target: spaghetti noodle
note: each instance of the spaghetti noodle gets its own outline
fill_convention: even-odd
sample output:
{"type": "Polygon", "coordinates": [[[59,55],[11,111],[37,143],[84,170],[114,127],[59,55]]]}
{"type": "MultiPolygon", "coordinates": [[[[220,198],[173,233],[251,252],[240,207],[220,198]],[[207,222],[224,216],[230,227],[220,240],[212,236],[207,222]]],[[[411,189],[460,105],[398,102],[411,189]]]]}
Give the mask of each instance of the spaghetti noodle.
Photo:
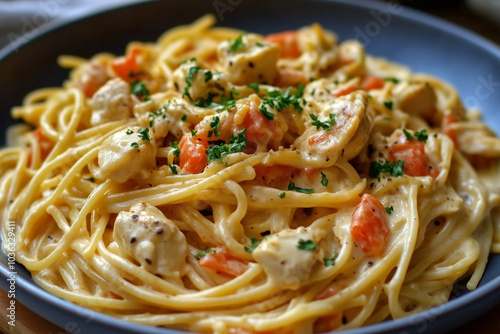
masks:
{"type": "Polygon", "coordinates": [[[17,126],[11,129],[12,144],[0,151],[0,205],[3,238],[15,224],[17,241],[16,259],[32,273],[34,281],[47,291],[75,303],[134,323],[200,332],[227,333],[310,333],[353,328],[410,315],[448,301],[454,282],[468,275],[467,289],[475,289],[485,269],[488,253],[500,251],[499,139],[481,122],[479,111],[465,110],[455,89],[437,78],[413,73],[405,67],[366,54],[358,41],[339,42],[333,32],[325,31],[319,24],[265,36],[214,26],[214,17],[206,16],[191,24],[169,30],[154,43],[130,42],[124,55],[99,54],[88,60],[62,55],[60,65],[71,69],[70,77],[61,88],[42,89],[27,95],[23,105],[13,109],[12,115],[35,127],[17,126]]]}

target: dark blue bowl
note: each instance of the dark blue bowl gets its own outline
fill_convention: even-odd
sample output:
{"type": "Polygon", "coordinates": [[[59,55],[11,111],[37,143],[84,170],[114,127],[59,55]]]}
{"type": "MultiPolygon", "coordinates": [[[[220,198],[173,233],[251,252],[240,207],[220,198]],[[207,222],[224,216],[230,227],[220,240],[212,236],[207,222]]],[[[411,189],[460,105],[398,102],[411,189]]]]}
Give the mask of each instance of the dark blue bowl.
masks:
{"type": "MultiPolygon", "coordinates": [[[[208,1],[185,0],[181,1],[153,1],[136,4],[58,25],[50,25],[40,29],[27,38],[21,38],[0,51],[0,132],[4,133],[7,126],[14,122],[9,115],[11,107],[19,105],[26,94],[35,89],[50,86],[60,86],[69,73],[57,66],[56,59],[61,53],[89,57],[101,51],[123,54],[126,45],[130,40],[154,41],[167,29],[176,25],[189,23],[206,13],[213,13],[219,18],[219,24],[262,33],[298,28],[316,21],[337,33],[341,40],[356,38],[364,44],[368,53],[408,65],[413,71],[426,73],[442,78],[457,88],[466,107],[479,107],[483,111],[485,121],[500,134],[500,49],[477,35],[446,22],[402,6],[397,2],[360,1],[238,0],[226,0],[208,1]]],[[[458,296],[446,304],[413,316],[349,331],[345,333],[443,333],[475,318],[500,302],[500,255],[491,255],[484,277],[476,290],[466,293],[459,291],[458,296]]],[[[47,293],[34,284],[28,271],[16,262],[16,299],[38,314],[71,333],[178,333],[182,332],[132,324],[80,307],[47,293]]],[[[0,286],[6,290],[10,289],[8,279],[12,274],[5,256],[0,256],[0,286]]]]}

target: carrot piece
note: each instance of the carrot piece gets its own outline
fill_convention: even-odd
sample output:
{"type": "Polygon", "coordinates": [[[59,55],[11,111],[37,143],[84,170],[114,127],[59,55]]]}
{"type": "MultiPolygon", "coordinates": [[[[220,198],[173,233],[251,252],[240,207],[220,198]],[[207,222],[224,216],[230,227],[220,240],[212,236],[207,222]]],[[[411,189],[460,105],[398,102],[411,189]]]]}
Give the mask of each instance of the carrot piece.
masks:
{"type": "Polygon", "coordinates": [[[125,56],[119,57],[112,61],[111,66],[116,75],[126,81],[131,81],[140,71],[136,58],[140,54],[140,50],[136,48],[131,48],[125,56]]]}
{"type": "Polygon", "coordinates": [[[458,136],[455,130],[451,128],[451,124],[456,123],[457,121],[455,114],[448,114],[443,117],[441,126],[442,128],[442,132],[446,135],[453,141],[455,148],[459,148],[458,136]]]}
{"type": "Polygon", "coordinates": [[[361,88],[366,91],[369,91],[373,89],[380,89],[384,87],[385,81],[382,79],[378,77],[370,75],[366,75],[361,84],[361,88]]]}
{"type": "Polygon", "coordinates": [[[281,32],[267,35],[266,42],[278,44],[281,48],[280,58],[298,58],[302,53],[299,47],[298,42],[298,35],[297,31],[285,31],[281,32]]]}
{"type": "Polygon", "coordinates": [[[191,174],[197,174],[202,172],[208,164],[206,151],[209,147],[207,140],[203,136],[198,134],[193,137],[191,133],[186,133],[181,139],[178,146],[180,151],[179,160],[179,166],[181,167],[182,171],[191,174]]]}
{"type": "Polygon", "coordinates": [[[109,78],[106,70],[105,66],[96,61],[92,61],[84,66],[84,70],[82,76],[79,78],[78,83],[79,88],[81,89],[86,97],[91,98],[99,88],[105,84],[109,78]]]}
{"type": "Polygon", "coordinates": [[[395,162],[400,160],[404,161],[404,174],[411,176],[423,176],[430,175],[429,166],[427,162],[425,151],[425,147],[424,143],[419,141],[413,140],[407,140],[407,141],[400,143],[393,144],[389,149],[389,162],[395,162]]]}
{"type": "Polygon", "coordinates": [[[381,256],[386,246],[387,240],[390,234],[390,230],[388,224],[387,214],[383,205],[377,198],[369,194],[365,193],[362,197],[360,202],[355,208],[352,214],[350,228],[351,234],[366,256],[371,257],[381,256]]]}
{"type": "MultiPolygon", "coordinates": [[[[47,138],[43,133],[41,128],[38,128],[34,130],[33,135],[36,140],[39,144],[40,150],[41,160],[45,160],[45,159],[48,155],[54,146],[54,144],[51,139],[47,138]]],[[[27,165],[30,166],[33,158],[32,155],[33,155],[33,151],[31,147],[28,147],[28,151],[27,152],[28,156],[27,161],[27,165]]]]}
{"type": "Polygon", "coordinates": [[[347,87],[342,87],[332,92],[332,95],[336,97],[347,95],[357,90],[358,88],[354,86],[345,86],[347,87]]]}
{"type": "Polygon", "coordinates": [[[212,269],[218,272],[232,276],[236,277],[240,275],[245,272],[248,268],[248,264],[243,260],[231,254],[226,247],[222,246],[218,246],[210,251],[204,255],[198,260],[198,264],[202,267],[212,269]]]}
{"type": "Polygon", "coordinates": [[[309,82],[302,71],[297,70],[288,68],[278,69],[277,74],[272,84],[279,87],[288,87],[292,86],[294,87],[301,83],[305,85],[309,82]]]}
{"type": "Polygon", "coordinates": [[[245,135],[249,143],[262,144],[271,144],[272,147],[279,145],[284,133],[276,121],[267,119],[258,109],[254,104],[247,113],[242,123],[243,127],[246,128],[245,135]]]}

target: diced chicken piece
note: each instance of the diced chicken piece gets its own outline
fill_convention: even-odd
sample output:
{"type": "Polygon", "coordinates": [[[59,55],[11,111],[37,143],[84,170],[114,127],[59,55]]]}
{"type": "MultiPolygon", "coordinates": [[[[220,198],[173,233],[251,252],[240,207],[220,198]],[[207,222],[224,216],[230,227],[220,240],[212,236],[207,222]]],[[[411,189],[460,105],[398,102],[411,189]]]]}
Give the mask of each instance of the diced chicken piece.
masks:
{"type": "Polygon", "coordinates": [[[253,83],[272,83],[277,74],[277,64],[280,53],[280,49],[278,45],[274,44],[262,44],[262,40],[257,35],[251,34],[241,36],[241,43],[235,44],[235,41],[225,41],[220,44],[218,50],[218,57],[228,75],[228,80],[235,85],[243,85],[253,83]]]}
{"type": "Polygon", "coordinates": [[[496,158],[500,157],[500,139],[496,137],[495,133],[484,124],[479,122],[472,122],[468,123],[457,123],[456,132],[457,133],[458,145],[461,151],[469,155],[477,155],[485,157],[496,158]]]}
{"type": "Polygon", "coordinates": [[[91,102],[92,109],[93,109],[91,117],[91,125],[95,126],[109,122],[124,119],[132,116],[132,102],[130,92],[130,87],[128,83],[119,78],[111,79],[95,93],[91,102]]]}
{"type": "Polygon", "coordinates": [[[213,72],[203,68],[195,60],[191,60],[180,65],[173,73],[173,78],[176,89],[193,102],[196,102],[200,100],[207,100],[210,96],[214,97],[223,95],[228,90],[228,80],[225,73],[221,72],[213,72]]]}
{"type": "Polygon", "coordinates": [[[158,274],[165,278],[180,279],[186,265],[186,257],[188,253],[186,240],[184,235],[172,221],[167,218],[158,208],[147,203],[137,203],[131,206],[130,211],[123,211],[118,214],[114,225],[113,236],[120,248],[129,256],[135,260],[148,271],[154,274],[158,274]]]}
{"type": "Polygon", "coordinates": [[[349,152],[346,149],[351,140],[355,140],[357,144],[368,141],[368,132],[362,133],[357,131],[366,115],[368,100],[365,92],[361,91],[357,91],[350,94],[337,98],[333,103],[327,104],[318,109],[318,113],[314,115],[323,126],[319,125],[314,125],[311,119],[309,119],[310,124],[301,136],[296,140],[295,145],[300,151],[305,153],[307,159],[318,162],[326,166],[333,165],[338,158],[342,155],[347,155],[352,157],[358,154],[363,145],[357,147],[351,146],[349,147],[355,151],[349,152]]]}
{"type": "Polygon", "coordinates": [[[267,275],[268,279],[278,286],[287,289],[298,289],[309,277],[318,261],[318,249],[309,248],[305,245],[316,245],[317,242],[312,231],[304,227],[298,227],[300,228],[283,230],[265,239],[252,253],[255,260],[260,264],[267,275]]]}
{"type": "Polygon", "coordinates": [[[421,82],[413,83],[401,83],[400,85],[396,86],[393,92],[394,96],[398,98],[394,99],[395,107],[412,115],[419,116],[428,121],[435,124],[437,98],[433,88],[429,85],[421,82]]]}
{"type": "Polygon", "coordinates": [[[306,78],[319,78],[325,76],[333,70],[339,58],[339,50],[337,42],[338,41],[337,37],[333,32],[325,30],[318,24],[314,24],[299,30],[299,43],[304,51],[302,58],[304,65],[304,70],[306,78]]]}
{"type": "Polygon", "coordinates": [[[152,137],[157,141],[166,137],[170,132],[176,137],[181,137],[184,133],[189,131],[188,125],[182,118],[194,113],[194,108],[189,102],[179,98],[172,98],[162,107],[153,112],[142,109],[140,104],[136,105],[134,109],[134,114],[140,125],[144,127],[150,127],[152,137]]]}
{"type": "Polygon", "coordinates": [[[98,89],[108,81],[109,77],[105,66],[97,61],[93,60],[85,63],[74,72],[74,75],[72,72],[72,77],[76,79],[77,85],[83,92],[86,97],[92,97],[98,89]]]}
{"type": "Polygon", "coordinates": [[[118,182],[124,182],[137,176],[146,177],[156,164],[156,145],[154,139],[149,136],[149,128],[142,128],[135,126],[115,133],[104,141],[98,154],[98,162],[103,177],[114,180],[118,182]]]}

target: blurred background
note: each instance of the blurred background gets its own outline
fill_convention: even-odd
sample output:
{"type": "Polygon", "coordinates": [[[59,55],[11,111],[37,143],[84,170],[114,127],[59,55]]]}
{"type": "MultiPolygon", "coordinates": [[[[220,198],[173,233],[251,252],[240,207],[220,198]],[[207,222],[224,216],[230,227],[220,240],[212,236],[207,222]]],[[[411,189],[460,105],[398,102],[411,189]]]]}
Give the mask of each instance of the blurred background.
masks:
{"type": "MultiPolygon", "coordinates": [[[[99,11],[125,4],[145,0],[0,0],[0,48],[4,47],[18,37],[23,36],[27,37],[36,32],[37,28],[54,21],[70,20],[99,11]]],[[[500,0],[370,0],[374,1],[383,1],[401,4],[423,11],[460,25],[481,35],[500,45],[500,0]]]]}

